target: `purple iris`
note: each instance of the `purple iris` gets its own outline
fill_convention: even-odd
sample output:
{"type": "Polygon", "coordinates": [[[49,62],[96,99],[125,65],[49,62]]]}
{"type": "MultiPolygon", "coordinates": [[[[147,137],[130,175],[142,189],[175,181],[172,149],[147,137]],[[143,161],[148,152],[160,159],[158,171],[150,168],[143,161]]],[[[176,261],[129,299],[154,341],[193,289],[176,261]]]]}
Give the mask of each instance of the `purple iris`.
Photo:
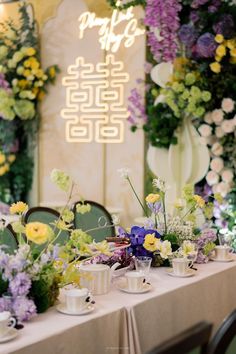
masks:
{"type": "Polygon", "coordinates": [[[196,51],[199,56],[205,58],[209,58],[214,56],[215,52],[217,46],[213,34],[207,32],[199,37],[197,41],[196,47],[196,51]]]}

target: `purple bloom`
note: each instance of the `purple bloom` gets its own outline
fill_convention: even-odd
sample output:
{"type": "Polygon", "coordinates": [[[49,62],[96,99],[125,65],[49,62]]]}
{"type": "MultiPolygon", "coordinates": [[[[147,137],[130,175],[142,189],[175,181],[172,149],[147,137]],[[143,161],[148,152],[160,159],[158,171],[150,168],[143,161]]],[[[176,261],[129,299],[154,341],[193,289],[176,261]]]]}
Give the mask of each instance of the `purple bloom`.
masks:
{"type": "Polygon", "coordinates": [[[214,56],[217,45],[214,39],[214,35],[210,33],[207,32],[199,37],[197,41],[196,47],[196,51],[199,56],[205,58],[209,58],[214,56]]]}
{"type": "Polygon", "coordinates": [[[0,312],[7,311],[11,310],[9,309],[7,300],[5,298],[1,297],[0,300],[0,312]]]}
{"type": "Polygon", "coordinates": [[[157,202],[153,203],[147,203],[148,208],[153,212],[151,213],[158,214],[162,208],[162,203],[160,202],[157,202]]]}
{"type": "Polygon", "coordinates": [[[208,2],[210,1],[208,0],[194,0],[191,5],[191,7],[196,9],[202,6],[203,5],[204,5],[208,2]]]}
{"type": "Polygon", "coordinates": [[[31,286],[31,281],[29,275],[28,275],[25,273],[19,273],[10,281],[9,288],[13,296],[17,297],[15,296],[27,295],[28,292],[31,286]]]}
{"type": "Polygon", "coordinates": [[[198,13],[196,11],[192,11],[190,14],[190,18],[191,22],[195,24],[195,23],[199,21],[200,18],[198,13]]]}
{"type": "Polygon", "coordinates": [[[221,34],[226,38],[230,38],[233,36],[235,27],[234,25],[234,21],[232,15],[228,14],[226,14],[221,16],[220,21],[216,23],[213,27],[214,32],[217,34],[221,34]]]}
{"type": "Polygon", "coordinates": [[[219,8],[221,4],[221,0],[213,0],[211,4],[209,5],[208,10],[209,13],[215,13],[219,8]]]}
{"type": "Polygon", "coordinates": [[[33,301],[28,299],[25,297],[18,297],[14,300],[13,305],[13,310],[15,314],[20,321],[27,321],[33,317],[36,313],[36,307],[33,301]]]}
{"type": "Polygon", "coordinates": [[[145,106],[144,97],[138,92],[137,88],[135,88],[131,90],[131,93],[127,100],[131,103],[128,106],[129,115],[128,119],[129,123],[134,126],[138,125],[140,121],[146,124],[147,118],[145,106]]]}
{"type": "Polygon", "coordinates": [[[185,24],[183,25],[182,25],[178,33],[179,38],[181,42],[185,45],[189,47],[192,46],[195,41],[197,36],[197,32],[195,28],[192,24],[185,24]]]}

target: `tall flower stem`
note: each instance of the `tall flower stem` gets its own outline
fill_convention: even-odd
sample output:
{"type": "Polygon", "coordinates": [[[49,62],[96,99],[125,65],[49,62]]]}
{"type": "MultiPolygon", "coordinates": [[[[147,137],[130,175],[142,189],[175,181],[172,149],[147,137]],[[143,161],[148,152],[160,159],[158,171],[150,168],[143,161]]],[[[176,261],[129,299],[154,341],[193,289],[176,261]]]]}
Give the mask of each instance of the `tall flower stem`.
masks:
{"type": "Polygon", "coordinates": [[[129,177],[128,175],[126,178],[129,183],[132,190],[140,205],[143,210],[146,217],[148,217],[147,211],[146,210],[140,199],[137,194],[135,190],[129,177]]]}
{"type": "Polygon", "coordinates": [[[166,214],[165,199],[165,193],[163,193],[162,198],[163,211],[164,223],[164,229],[165,227],[164,231],[166,235],[167,232],[167,223],[166,214]]]}

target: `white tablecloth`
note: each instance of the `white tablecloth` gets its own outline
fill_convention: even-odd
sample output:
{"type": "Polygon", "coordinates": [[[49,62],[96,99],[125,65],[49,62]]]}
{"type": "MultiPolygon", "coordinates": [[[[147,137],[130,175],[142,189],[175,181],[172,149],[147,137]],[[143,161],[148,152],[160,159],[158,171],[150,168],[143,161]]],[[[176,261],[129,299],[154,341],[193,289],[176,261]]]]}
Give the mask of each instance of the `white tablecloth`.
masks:
{"type": "Polygon", "coordinates": [[[128,294],[117,290],[115,281],[109,294],[96,297],[96,310],[91,314],[84,316],[69,316],[58,313],[54,307],[44,314],[40,315],[30,322],[25,324],[25,328],[19,331],[19,337],[10,342],[0,345],[0,354],[102,354],[137,354],[144,353],[154,346],[159,344],[199,321],[206,320],[213,322],[216,328],[220,323],[236,306],[236,256],[234,262],[225,263],[211,262],[205,265],[197,265],[198,270],[195,276],[188,278],[176,278],[168,275],[165,268],[151,269],[152,290],[144,294],[128,294]]]}

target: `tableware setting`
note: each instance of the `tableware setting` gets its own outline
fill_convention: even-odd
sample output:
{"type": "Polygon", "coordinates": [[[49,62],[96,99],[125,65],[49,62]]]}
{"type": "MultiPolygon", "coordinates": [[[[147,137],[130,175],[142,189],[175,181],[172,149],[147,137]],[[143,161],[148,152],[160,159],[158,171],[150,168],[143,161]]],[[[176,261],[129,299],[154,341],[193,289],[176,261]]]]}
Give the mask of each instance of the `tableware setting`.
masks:
{"type": "Polygon", "coordinates": [[[138,271],[130,271],[125,274],[125,276],[119,279],[116,284],[117,289],[128,293],[137,294],[144,293],[150,291],[152,287],[150,283],[146,282],[144,274],[138,271]]]}
{"type": "Polygon", "coordinates": [[[167,272],[168,275],[175,277],[190,277],[195,275],[196,274],[196,270],[191,268],[193,264],[193,261],[191,261],[187,258],[175,258],[173,259],[172,260],[172,268],[168,268],[166,272],[167,272]]]}
{"type": "Polygon", "coordinates": [[[215,247],[214,252],[214,253],[211,258],[212,261],[221,262],[231,262],[234,260],[232,256],[232,248],[225,244],[223,245],[219,245],[215,247]]]}
{"type": "Polygon", "coordinates": [[[6,342],[13,339],[18,335],[18,331],[14,327],[16,324],[16,319],[13,317],[11,317],[11,313],[8,311],[2,311],[4,312],[0,312],[0,343],[6,342]]]}
{"type": "Polygon", "coordinates": [[[73,315],[83,315],[88,314],[94,311],[95,309],[94,302],[88,289],[86,288],[79,289],[73,288],[75,289],[71,289],[65,290],[65,302],[63,302],[57,305],[56,309],[60,312],[64,314],[73,315]]]}

